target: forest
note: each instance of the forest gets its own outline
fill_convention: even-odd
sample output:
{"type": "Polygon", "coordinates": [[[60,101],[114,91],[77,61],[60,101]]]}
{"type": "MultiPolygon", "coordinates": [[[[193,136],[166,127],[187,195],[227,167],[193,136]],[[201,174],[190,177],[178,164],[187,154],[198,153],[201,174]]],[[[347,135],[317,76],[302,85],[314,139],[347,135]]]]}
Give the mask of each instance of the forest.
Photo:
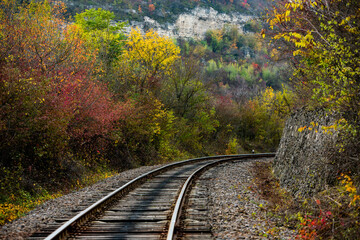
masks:
{"type": "Polygon", "coordinates": [[[275,151],[280,138],[284,120],[292,108],[293,96],[285,86],[286,74],[279,78],[283,65],[270,64],[266,45],[260,41],[260,28],[255,21],[247,26],[255,32],[244,34],[230,26],[208,32],[202,41],[175,39],[160,36],[152,30],[143,35],[135,28],[127,36],[122,31],[126,23],[109,24],[115,17],[115,13],[101,9],[92,9],[76,14],[72,22],[66,18],[66,5],[61,2],[35,2],[19,4],[16,0],[1,1],[0,14],[0,42],[1,110],[0,114],[1,156],[0,168],[1,182],[2,224],[19,216],[40,202],[54,197],[129,168],[207,155],[275,151]]]}
{"type": "MultiPolygon", "coordinates": [[[[1,101],[0,122],[0,177],[0,225],[10,222],[43,202],[130,168],[207,155],[276,151],[286,119],[293,110],[299,108],[315,109],[320,107],[329,112],[337,112],[342,116],[332,128],[339,130],[340,140],[329,157],[339,168],[339,187],[327,197],[336,198],[333,209],[316,211],[317,216],[297,213],[302,239],[314,239],[315,234],[332,234],[332,226],[354,230],[347,235],[356,234],[359,215],[360,199],[357,189],[359,172],[359,85],[359,4],[356,0],[314,1],[277,1],[273,10],[269,10],[262,23],[253,19],[245,25],[245,33],[230,25],[218,30],[209,30],[203,40],[183,39],[168,39],[151,30],[144,34],[133,28],[130,34],[122,33],[127,21],[119,22],[117,12],[96,8],[76,10],[69,1],[70,13],[63,2],[52,1],[23,3],[13,0],[2,0],[0,6],[0,97],[1,101]]],[[[223,13],[232,9],[249,8],[246,1],[115,1],[118,5],[125,4],[142,11],[147,11],[185,4],[188,9],[208,2],[223,13]]]]}

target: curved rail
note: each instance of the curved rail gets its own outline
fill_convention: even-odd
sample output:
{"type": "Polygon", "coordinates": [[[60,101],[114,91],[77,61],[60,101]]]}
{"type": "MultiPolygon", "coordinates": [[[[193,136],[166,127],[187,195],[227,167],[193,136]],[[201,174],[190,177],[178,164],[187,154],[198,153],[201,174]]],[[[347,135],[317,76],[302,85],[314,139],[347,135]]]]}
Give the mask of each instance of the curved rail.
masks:
{"type": "Polygon", "coordinates": [[[175,234],[175,228],[178,222],[178,220],[180,216],[180,211],[182,207],[185,198],[185,194],[194,178],[201,172],[206,168],[222,160],[219,160],[214,163],[210,163],[206,165],[201,167],[191,174],[186,181],[183,186],[179,195],[175,206],[173,212],[168,231],[167,236],[167,240],[171,240],[174,238],[175,234]]]}
{"type": "Polygon", "coordinates": [[[241,155],[237,158],[224,159],[213,162],[212,162],[201,167],[191,174],[187,179],[182,188],[177,200],[176,204],[174,208],[167,235],[167,240],[173,240],[176,235],[176,232],[175,232],[180,216],[181,209],[185,200],[186,196],[186,194],[185,194],[191,185],[192,181],[197,177],[205,170],[208,168],[215,166],[222,163],[239,159],[243,159],[255,157],[257,158],[264,157],[271,157],[276,155],[272,153],[268,153],[270,154],[259,154],[245,155],[241,155]]]}
{"type": "Polygon", "coordinates": [[[140,176],[132,180],[121,187],[115,190],[101,199],[96,202],[66,222],[56,230],[44,239],[46,240],[63,239],[67,237],[76,227],[80,226],[88,221],[95,215],[96,215],[104,210],[108,204],[115,201],[126,194],[131,190],[148,179],[165,171],[183,165],[201,161],[211,160],[225,158],[228,160],[231,160],[241,158],[249,158],[270,157],[274,156],[274,153],[269,153],[265,154],[251,154],[229,155],[224,155],[198,158],[172,163],[151,171],[140,176]]]}

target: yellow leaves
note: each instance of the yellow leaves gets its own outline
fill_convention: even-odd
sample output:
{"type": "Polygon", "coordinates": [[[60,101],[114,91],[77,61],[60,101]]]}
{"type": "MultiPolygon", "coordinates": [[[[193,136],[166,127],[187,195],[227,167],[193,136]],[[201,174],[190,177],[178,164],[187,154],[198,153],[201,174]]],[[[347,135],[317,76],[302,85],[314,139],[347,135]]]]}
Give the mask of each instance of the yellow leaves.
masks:
{"type": "Polygon", "coordinates": [[[342,173],[341,174],[339,178],[340,181],[343,186],[344,190],[349,193],[349,197],[351,198],[349,206],[353,205],[354,206],[358,204],[356,203],[360,203],[360,196],[357,191],[356,187],[355,187],[353,182],[350,176],[346,174],[342,173]]]}
{"type": "Polygon", "coordinates": [[[39,102],[40,103],[44,103],[45,101],[45,99],[41,97],[42,98],[38,98],[37,101],[34,101],[35,104],[39,102]]]}
{"type": "Polygon", "coordinates": [[[337,124],[333,124],[333,125],[326,126],[322,126],[321,128],[325,134],[329,134],[332,135],[337,129],[338,128],[337,124]]]}
{"type": "Polygon", "coordinates": [[[10,222],[16,219],[20,215],[24,214],[27,210],[28,209],[23,208],[23,206],[13,204],[9,203],[3,203],[5,204],[0,204],[0,225],[4,225],[6,222],[10,222]]]}
{"type": "Polygon", "coordinates": [[[213,30],[212,33],[212,37],[218,41],[218,42],[222,41],[224,32],[222,31],[224,30],[219,29],[221,30],[213,30]]]}
{"type": "Polygon", "coordinates": [[[276,91],[271,88],[271,87],[266,88],[261,94],[261,95],[252,101],[248,102],[253,106],[250,107],[259,113],[262,111],[266,112],[268,114],[272,115],[276,118],[284,118],[290,113],[290,109],[293,103],[293,97],[291,92],[289,92],[283,85],[283,91],[276,91]]]}
{"type": "Polygon", "coordinates": [[[290,10],[286,10],[285,14],[285,18],[286,17],[290,16],[291,11],[290,10]]]}
{"type": "Polygon", "coordinates": [[[298,132],[302,132],[308,127],[306,126],[302,126],[304,127],[300,127],[298,130],[298,132]]]}
{"type": "Polygon", "coordinates": [[[5,57],[5,60],[8,62],[10,62],[14,61],[14,56],[12,55],[7,55],[9,56],[5,57]]]}
{"type": "MultiPolygon", "coordinates": [[[[346,191],[350,192],[351,193],[356,192],[356,188],[352,185],[351,185],[347,184],[345,187],[346,191]]],[[[350,183],[352,184],[352,182],[350,183]]]]}
{"type": "Polygon", "coordinates": [[[132,29],[126,44],[126,50],[124,50],[119,63],[120,64],[119,71],[124,71],[124,74],[132,79],[134,84],[139,86],[141,88],[145,88],[147,87],[152,83],[147,81],[155,81],[164,75],[171,75],[171,68],[174,62],[179,58],[180,50],[169,38],[160,36],[155,31],[151,30],[143,35],[138,28],[136,29],[132,29]]]}
{"type": "Polygon", "coordinates": [[[290,35],[296,38],[301,39],[303,36],[300,34],[296,32],[292,32],[291,34],[290,32],[290,35]]]}
{"type": "Polygon", "coordinates": [[[279,51],[276,49],[272,49],[270,54],[271,58],[273,58],[275,61],[279,59],[279,55],[280,55],[279,51]]]}
{"type": "Polygon", "coordinates": [[[275,25],[291,21],[291,12],[294,12],[296,9],[297,4],[292,3],[289,3],[285,4],[285,10],[281,12],[278,12],[275,8],[272,15],[274,17],[272,18],[267,19],[267,21],[269,24],[272,30],[275,25]]]}
{"type": "Polygon", "coordinates": [[[265,38],[265,30],[263,29],[262,28],[261,33],[262,38],[265,38]]]}
{"type": "Polygon", "coordinates": [[[318,123],[312,122],[310,122],[310,125],[313,127],[318,126],[318,123]]]}
{"type": "Polygon", "coordinates": [[[152,134],[159,135],[161,132],[161,127],[160,123],[165,119],[168,117],[167,112],[163,107],[165,106],[157,99],[153,99],[154,103],[153,103],[155,108],[153,112],[152,113],[152,134]]]}
{"type": "Polygon", "coordinates": [[[312,48],[315,44],[313,36],[311,31],[308,31],[305,36],[297,32],[290,32],[280,33],[272,37],[276,40],[281,38],[288,42],[293,43],[297,49],[293,51],[293,56],[302,55],[302,56],[306,55],[306,51],[312,48]]]}
{"type": "Polygon", "coordinates": [[[262,101],[265,103],[269,103],[274,99],[275,95],[275,94],[274,90],[270,87],[268,87],[262,94],[262,101]]]}
{"type": "Polygon", "coordinates": [[[305,52],[299,49],[297,51],[296,49],[293,53],[293,56],[301,55],[305,55],[305,52]]]}
{"type": "Polygon", "coordinates": [[[148,32],[143,36],[139,29],[132,29],[127,43],[128,49],[124,51],[123,58],[132,61],[142,62],[148,67],[157,67],[163,69],[167,68],[171,64],[178,58],[179,58],[180,50],[169,38],[161,37],[154,31],[152,30],[148,32]]]}
{"type": "Polygon", "coordinates": [[[5,223],[10,222],[14,220],[28,212],[38,205],[46,201],[47,200],[56,198],[62,196],[59,193],[50,195],[46,192],[43,196],[39,196],[38,198],[31,199],[27,199],[23,202],[20,204],[16,203],[12,203],[11,201],[16,201],[17,200],[13,194],[11,194],[8,200],[10,201],[10,202],[1,203],[0,206],[0,225],[4,225],[5,223]]]}
{"type": "Polygon", "coordinates": [[[360,202],[360,195],[355,194],[353,197],[352,201],[351,201],[350,205],[356,205],[357,202],[360,202]]]}
{"type": "Polygon", "coordinates": [[[229,141],[227,145],[227,149],[225,150],[225,154],[228,155],[233,154],[237,154],[238,152],[239,146],[238,139],[234,137],[230,140],[229,141]]]}
{"type": "MultiPolygon", "coordinates": [[[[286,28],[290,21],[292,25],[298,26],[296,28],[302,27],[302,19],[297,16],[297,9],[304,10],[304,4],[310,4],[313,8],[317,7],[316,1],[294,0],[282,6],[285,8],[274,9],[271,17],[267,19],[271,29],[274,29],[274,27],[278,27],[281,29],[286,28]]],[[[311,30],[305,33],[294,31],[283,31],[278,33],[272,38],[276,40],[283,39],[288,42],[293,43],[296,48],[293,53],[293,56],[302,55],[306,55],[306,49],[311,49],[315,44],[311,30]]]]}
{"type": "Polygon", "coordinates": [[[306,125],[302,127],[301,126],[298,130],[298,132],[302,132],[306,130],[310,131],[314,130],[317,134],[318,131],[317,128],[319,125],[319,124],[314,122],[310,122],[310,126],[306,126],[306,125]]]}
{"type": "MultiPolygon", "coordinates": [[[[357,7],[356,2],[349,2],[341,0],[337,1],[330,1],[325,4],[323,1],[293,0],[280,3],[268,20],[275,36],[273,38],[277,44],[284,46],[285,50],[281,51],[288,57],[289,52],[295,57],[296,70],[294,79],[299,79],[298,90],[305,92],[309,92],[314,100],[328,109],[333,109],[337,111],[352,111],[358,113],[358,107],[354,105],[355,97],[359,90],[355,83],[354,79],[358,79],[359,71],[359,60],[358,55],[360,30],[357,23],[359,18],[355,13],[357,8],[352,11],[347,10],[346,3],[353,7],[357,7]],[[290,23],[284,18],[290,16],[290,23]],[[321,7],[328,8],[322,10],[321,7]]],[[[328,134],[332,134],[337,130],[335,126],[324,126],[323,131],[328,134]]],[[[357,134],[353,128],[352,130],[353,134],[357,134]]],[[[350,124],[344,127],[349,128],[350,124]]]]}
{"type": "MultiPolygon", "coordinates": [[[[336,132],[339,127],[338,124],[332,124],[334,125],[325,126],[321,126],[321,128],[325,134],[331,134],[331,135],[336,132]]],[[[299,128],[298,131],[298,132],[302,132],[306,130],[310,131],[314,130],[317,134],[318,130],[319,124],[314,122],[310,122],[309,126],[304,126],[299,128]]]]}

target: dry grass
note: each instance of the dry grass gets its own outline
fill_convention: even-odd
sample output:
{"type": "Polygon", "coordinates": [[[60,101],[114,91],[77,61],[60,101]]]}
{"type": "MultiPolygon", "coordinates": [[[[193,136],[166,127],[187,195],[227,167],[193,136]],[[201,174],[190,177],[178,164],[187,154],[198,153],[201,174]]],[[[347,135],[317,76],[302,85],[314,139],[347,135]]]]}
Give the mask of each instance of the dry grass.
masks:
{"type": "Polygon", "coordinates": [[[277,220],[278,220],[277,225],[281,226],[285,226],[289,228],[295,228],[297,223],[295,216],[299,209],[298,202],[285,190],[281,188],[278,179],[273,175],[272,171],[271,162],[257,162],[252,165],[253,166],[249,169],[253,176],[253,182],[251,190],[257,193],[260,197],[268,202],[267,208],[275,215],[277,220]]]}

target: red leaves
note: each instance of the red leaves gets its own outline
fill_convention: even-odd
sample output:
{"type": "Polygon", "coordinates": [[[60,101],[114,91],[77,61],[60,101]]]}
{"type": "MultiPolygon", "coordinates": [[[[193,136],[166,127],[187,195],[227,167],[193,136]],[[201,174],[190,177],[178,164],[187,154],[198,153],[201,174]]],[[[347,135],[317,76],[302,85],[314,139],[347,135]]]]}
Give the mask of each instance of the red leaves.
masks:
{"type": "MultiPolygon", "coordinates": [[[[305,216],[300,225],[302,226],[297,237],[297,239],[303,239],[308,240],[317,239],[320,233],[331,228],[332,220],[332,213],[329,211],[323,212],[321,209],[319,213],[318,217],[309,215],[310,216],[305,216]]],[[[316,200],[316,204],[320,205],[320,200],[316,200]]]]}
{"type": "Polygon", "coordinates": [[[250,6],[247,2],[247,0],[245,0],[241,3],[244,8],[249,8],[250,6]]]}
{"type": "Polygon", "coordinates": [[[120,119],[125,117],[124,109],[122,104],[113,102],[111,95],[105,87],[99,84],[95,84],[94,82],[88,82],[83,85],[79,94],[74,96],[73,101],[77,103],[70,125],[68,132],[73,138],[90,138],[96,135],[107,135],[112,131],[116,122],[120,119]]]}
{"type": "Polygon", "coordinates": [[[254,75],[255,75],[259,73],[261,73],[262,69],[261,71],[261,66],[260,65],[253,62],[252,64],[254,71],[254,75]]]}
{"type": "Polygon", "coordinates": [[[6,131],[0,132],[5,137],[15,141],[7,144],[17,144],[20,138],[26,144],[33,145],[32,139],[37,139],[40,149],[42,144],[47,145],[54,155],[61,152],[69,139],[79,139],[83,141],[94,136],[106,136],[113,128],[113,124],[124,116],[122,104],[114,102],[111,95],[106,86],[91,78],[96,58],[96,53],[88,51],[82,39],[80,30],[74,25],[66,26],[61,14],[65,11],[62,4],[57,5],[53,8],[46,3],[32,3],[31,7],[19,7],[19,9],[7,15],[0,15],[0,35],[5,37],[0,39],[0,54],[5,60],[0,67],[1,84],[0,93],[2,104],[7,106],[0,114],[0,123],[5,122],[15,131],[16,139],[6,135],[6,131]]]}

